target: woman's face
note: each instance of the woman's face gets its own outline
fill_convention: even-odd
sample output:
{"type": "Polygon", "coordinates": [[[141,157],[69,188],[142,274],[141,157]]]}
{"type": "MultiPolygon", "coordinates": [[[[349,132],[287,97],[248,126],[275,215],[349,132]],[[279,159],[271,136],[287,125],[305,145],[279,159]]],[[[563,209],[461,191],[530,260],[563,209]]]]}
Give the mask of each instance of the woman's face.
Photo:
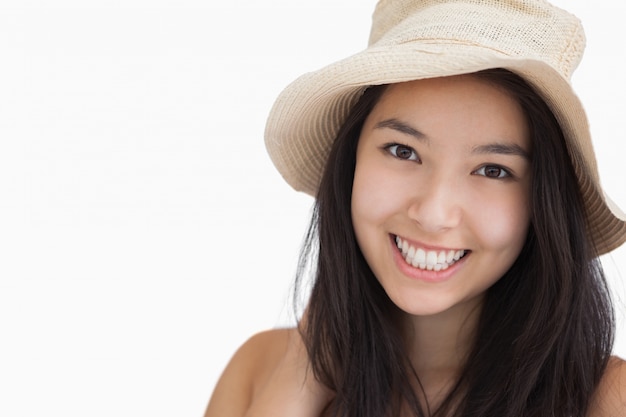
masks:
{"type": "Polygon", "coordinates": [[[390,85],[365,121],[358,143],[351,209],[356,238],[368,264],[392,301],[405,312],[415,315],[432,315],[455,309],[469,309],[481,302],[483,293],[508,270],[519,254],[524,243],[529,224],[530,151],[531,145],[523,112],[517,102],[503,89],[471,76],[457,76],[390,85]]]}

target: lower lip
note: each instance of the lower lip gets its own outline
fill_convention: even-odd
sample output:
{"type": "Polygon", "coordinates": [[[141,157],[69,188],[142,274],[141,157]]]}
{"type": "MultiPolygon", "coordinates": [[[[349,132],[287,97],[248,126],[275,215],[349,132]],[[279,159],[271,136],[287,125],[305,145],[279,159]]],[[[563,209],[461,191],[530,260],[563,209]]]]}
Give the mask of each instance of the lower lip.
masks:
{"type": "Polygon", "coordinates": [[[390,240],[392,246],[393,254],[393,258],[397,266],[401,272],[410,278],[427,282],[438,283],[449,280],[462,266],[469,255],[469,253],[444,270],[436,271],[432,270],[420,269],[412,266],[407,263],[402,255],[395,242],[395,238],[393,235],[390,240]]]}

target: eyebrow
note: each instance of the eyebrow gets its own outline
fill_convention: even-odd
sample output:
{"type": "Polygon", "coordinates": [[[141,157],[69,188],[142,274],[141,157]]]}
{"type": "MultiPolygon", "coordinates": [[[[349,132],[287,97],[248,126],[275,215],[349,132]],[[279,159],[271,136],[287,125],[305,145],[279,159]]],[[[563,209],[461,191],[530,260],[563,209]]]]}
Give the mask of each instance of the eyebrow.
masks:
{"type": "Polygon", "coordinates": [[[488,144],[472,147],[472,153],[477,154],[494,154],[509,155],[518,156],[530,161],[530,155],[527,151],[517,144],[492,143],[488,144]]]}
{"type": "Polygon", "coordinates": [[[421,141],[427,140],[427,136],[423,133],[414,128],[407,124],[395,118],[391,118],[378,122],[374,127],[375,129],[384,128],[389,128],[408,135],[412,136],[421,141]]]}

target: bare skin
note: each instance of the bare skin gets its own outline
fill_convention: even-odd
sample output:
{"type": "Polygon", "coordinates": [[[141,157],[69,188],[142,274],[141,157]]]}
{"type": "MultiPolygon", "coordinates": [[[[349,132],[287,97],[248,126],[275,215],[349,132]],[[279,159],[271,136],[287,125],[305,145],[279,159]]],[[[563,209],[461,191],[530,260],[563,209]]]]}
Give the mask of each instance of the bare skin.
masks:
{"type": "MultiPolygon", "coordinates": [[[[408,317],[405,323],[405,332],[409,345],[408,349],[413,367],[419,376],[426,396],[421,398],[423,402],[429,404],[431,409],[436,409],[446,397],[458,377],[458,371],[463,366],[467,353],[470,349],[473,341],[473,333],[479,316],[480,308],[478,304],[474,306],[461,306],[464,308],[454,308],[436,316],[418,317],[408,317]],[[459,314],[465,314],[460,319],[459,314]]],[[[480,299],[475,300],[479,303],[480,299]]]]}
{"type": "Polygon", "coordinates": [[[308,358],[298,331],[294,329],[273,330],[257,334],[247,341],[236,353],[218,383],[206,411],[205,417],[318,417],[332,397],[331,393],[314,379],[311,373],[307,372],[308,358]]]}
{"type": "MultiPolygon", "coordinates": [[[[215,389],[204,417],[318,417],[327,403],[332,399],[332,394],[305,372],[307,359],[296,329],[280,329],[264,332],[253,336],[238,350],[225,370],[215,389]]],[[[626,408],[626,362],[613,356],[598,387],[588,417],[622,417],[626,408]]],[[[425,389],[432,394],[431,400],[437,401],[442,394],[435,386],[424,380],[425,389]]]]}

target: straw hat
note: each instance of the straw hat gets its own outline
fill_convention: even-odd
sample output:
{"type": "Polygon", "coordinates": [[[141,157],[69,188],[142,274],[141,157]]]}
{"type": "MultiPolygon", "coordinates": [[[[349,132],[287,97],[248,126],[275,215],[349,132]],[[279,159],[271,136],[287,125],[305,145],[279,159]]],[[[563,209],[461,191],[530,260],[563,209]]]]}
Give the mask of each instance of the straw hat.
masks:
{"type": "Polygon", "coordinates": [[[576,17],[542,0],[380,0],[375,9],[368,48],[354,55],[296,79],[278,97],[269,115],[265,135],[266,147],[273,162],[286,181],[296,190],[315,195],[331,144],[349,111],[367,86],[470,73],[491,68],[505,68],[521,76],[534,87],[553,111],[564,133],[586,206],[593,239],[599,252],[606,253],[626,241],[626,216],[602,191],[585,111],[570,84],[571,74],[581,60],[585,43],[583,28],[576,17]]]}

